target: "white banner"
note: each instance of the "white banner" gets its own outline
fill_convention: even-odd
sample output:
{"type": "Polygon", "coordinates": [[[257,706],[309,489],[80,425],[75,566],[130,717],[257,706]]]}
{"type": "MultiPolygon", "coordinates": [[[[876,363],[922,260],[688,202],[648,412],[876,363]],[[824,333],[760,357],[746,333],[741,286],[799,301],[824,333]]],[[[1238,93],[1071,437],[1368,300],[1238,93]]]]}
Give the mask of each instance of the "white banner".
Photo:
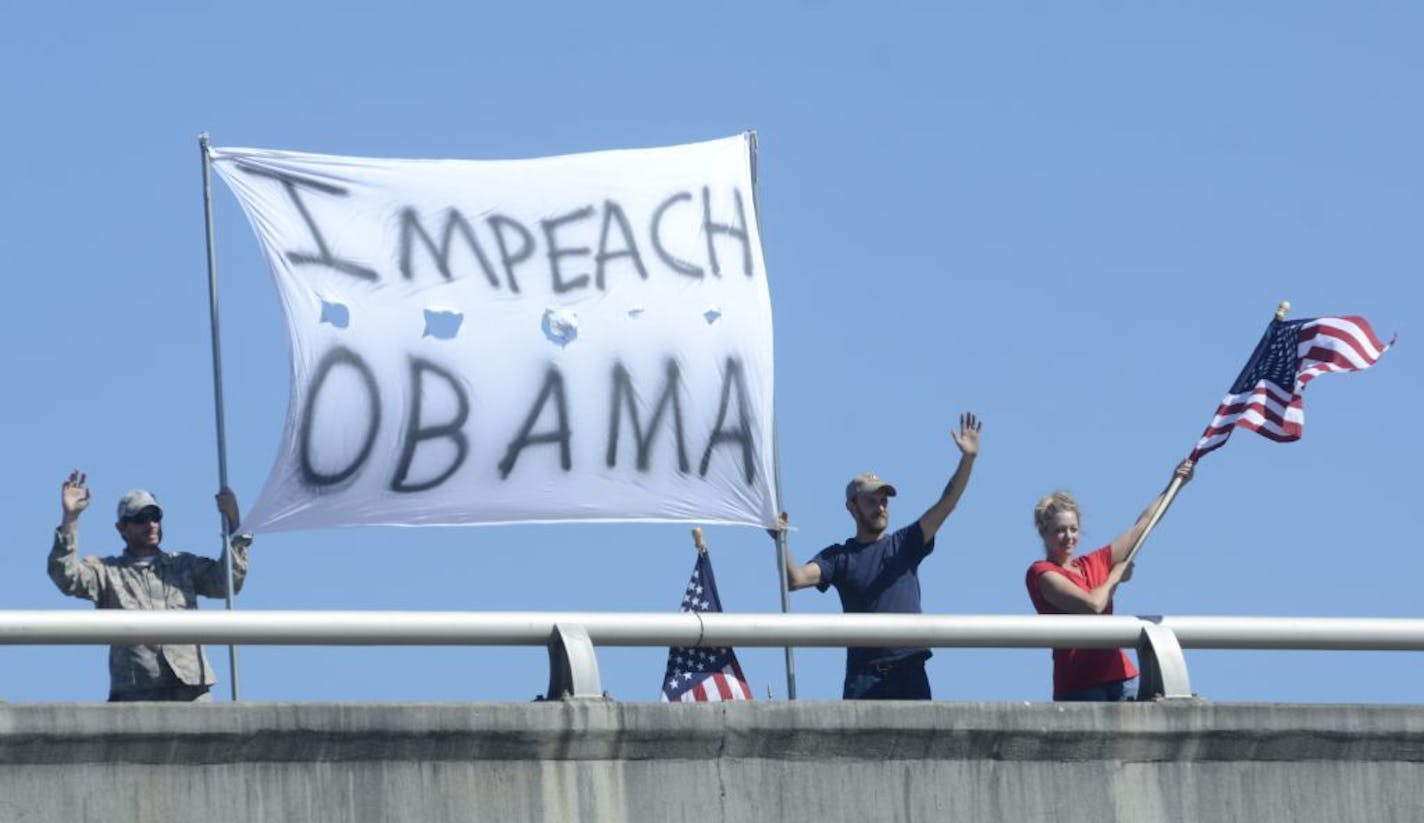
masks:
{"type": "Polygon", "coordinates": [[[212,149],[213,166],[236,194],[257,234],[280,293],[291,340],[291,400],[280,454],[243,529],[265,531],[368,524],[431,525],[591,521],[684,521],[774,526],[772,316],[753,196],[750,134],[683,146],[508,161],[368,159],[249,149],[212,149]]]}

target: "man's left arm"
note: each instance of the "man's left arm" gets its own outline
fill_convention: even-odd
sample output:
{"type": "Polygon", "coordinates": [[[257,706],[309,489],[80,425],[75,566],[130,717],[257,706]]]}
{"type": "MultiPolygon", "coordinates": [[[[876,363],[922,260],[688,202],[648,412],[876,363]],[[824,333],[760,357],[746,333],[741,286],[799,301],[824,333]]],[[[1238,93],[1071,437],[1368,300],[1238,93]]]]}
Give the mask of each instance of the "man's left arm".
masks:
{"type": "Polygon", "coordinates": [[[967,485],[979,451],[980,431],[983,423],[971,412],[964,412],[960,418],[960,427],[958,431],[951,430],[951,435],[961,454],[958,466],[939,498],[922,516],[919,522],[924,541],[927,545],[934,537],[937,531],[955,508],[967,485]]]}
{"type": "Polygon", "coordinates": [[[194,568],[193,576],[194,588],[199,595],[216,598],[227,596],[226,554],[231,551],[233,574],[233,594],[240,592],[244,584],[249,562],[248,549],[252,541],[252,535],[237,533],[240,523],[238,506],[235,495],[229,488],[224,487],[216,496],[217,506],[224,519],[229,539],[223,556],[216,560],[200,558],[194,568]]]}

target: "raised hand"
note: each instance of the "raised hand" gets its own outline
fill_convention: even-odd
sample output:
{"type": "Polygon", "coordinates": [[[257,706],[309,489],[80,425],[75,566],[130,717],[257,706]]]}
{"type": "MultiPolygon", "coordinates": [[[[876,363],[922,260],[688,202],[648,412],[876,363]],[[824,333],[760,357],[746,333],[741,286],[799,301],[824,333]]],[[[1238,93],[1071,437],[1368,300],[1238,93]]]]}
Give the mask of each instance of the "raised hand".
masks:
{"type": "Polygon", "coordinates": [[[979,452],[980,440],[980,431],[983,423],[971,412],[966,412],[960,415],[960,427],[958,431],[952,430],[951,435],[956,445],[965,457],[975,458],[979,452]]]}
{"type": "Polygon", "coordinates": [[[219,510],[226,520],[227,528],[230,533],[234,533],[238,530],[239,522],[239,509],[235,495],[230,488],[224,487],[214,496],[219,510]]]}
{"type": "Polygon", "coordinates": [[[75,468],[62,485],[61,501],[62,505],[62,523],[66,525],[74,523],[85,508],[90,504],[91,494],[86,484],[86,475],[75,468]]]}
{"type": "Polygon", "coordinates": [[[778,527],[774,529],[766,529],[768,535],[774,540],[779,539],[781,533],[786,531],[789,527],[789,515],[785,512],[780,512],[778,519],[778,527]]]}

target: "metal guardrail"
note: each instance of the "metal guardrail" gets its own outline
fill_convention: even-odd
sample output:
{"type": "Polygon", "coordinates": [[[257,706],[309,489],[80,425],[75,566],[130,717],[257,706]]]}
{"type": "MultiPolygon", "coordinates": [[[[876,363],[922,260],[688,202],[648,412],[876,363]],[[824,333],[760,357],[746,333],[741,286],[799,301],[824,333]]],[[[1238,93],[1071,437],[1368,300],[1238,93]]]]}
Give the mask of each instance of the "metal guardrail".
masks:
{"type": "Polygon", "coordinates": [[[691,613],[318,611],[0,611],[0,645],[178,644],[187,643],[250,645],[510,645],[547,647],[550,657],[550,682],[546,696],[553,699],[602,697],[596,654],[596,646],[667,646],[826,647],[921,646],[943,648],[1135,648],[1140,656],[1143,695],[1170,699],[1192,696],[1183,649],[1424,650],[1424,619],[1293,617],[1226,617],[1091,615],[818,615],[691,613]]]}

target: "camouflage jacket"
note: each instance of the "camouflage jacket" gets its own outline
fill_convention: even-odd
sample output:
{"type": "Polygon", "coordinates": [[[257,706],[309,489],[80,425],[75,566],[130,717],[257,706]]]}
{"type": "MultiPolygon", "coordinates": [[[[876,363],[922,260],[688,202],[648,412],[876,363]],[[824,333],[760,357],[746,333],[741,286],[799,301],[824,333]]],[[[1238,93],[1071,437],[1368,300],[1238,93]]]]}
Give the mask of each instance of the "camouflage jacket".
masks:
{"type": "MultiPolygon", "coordinates": [[[[215,560],[183,552],[159,552],[149,563],[128,553],[92,562],[77,561],[77,530],[70,533],[58,528],[48,560],[48,575],[62,593],[95,602],[97,608],[162,610],[198,608],[197,596],[226,597],[225,558],[215,560]]],[[[111,695],[178,685],[211,685],[216,681],[201,645],[143,645],[139,646],[111,646],[109,657],[111,695]]],[[[251,536],[237,535],[231,539],[235,591],[241,591],[247,569],[251,536]]]]}

